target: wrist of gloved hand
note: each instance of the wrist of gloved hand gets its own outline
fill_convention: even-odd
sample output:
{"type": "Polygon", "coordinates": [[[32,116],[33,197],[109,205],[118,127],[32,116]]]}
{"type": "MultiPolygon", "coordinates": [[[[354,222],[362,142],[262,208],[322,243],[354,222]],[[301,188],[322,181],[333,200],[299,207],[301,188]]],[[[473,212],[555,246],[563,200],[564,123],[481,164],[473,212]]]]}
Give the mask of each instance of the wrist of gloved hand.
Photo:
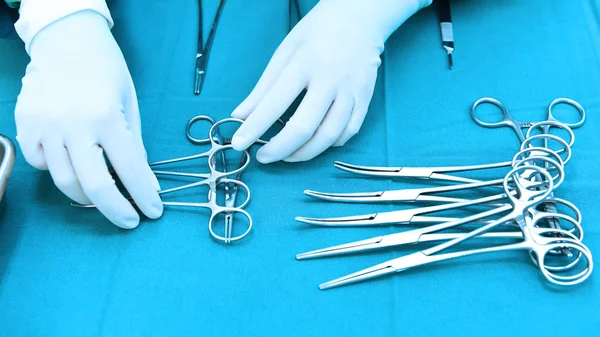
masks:
{"type": "Polygon", "coordinates": [[[19,12],[20,16],[15,25],[16,31],[25,44],[26,51],[30,53],[30,44],[40,31],[49,25],[65,17],[78,12],[87,10],[91,10],[103,16],[110,29],[113,23],[110,13],[105,0],[22,0],[19,12]]]}
{"type": "Polygon", "coordinates": [[[109,25],[103,16],[92,10],[83,10],[69,15],[51,23],[39,32],[30,42],[29,54],[32,59],[36,61],[35,64],[51,64],[57,61],[57,57],[63,60],[66,58],[80,58],[83,53],[89,53],[89,49],[93,48],[98,53],[102,53],[106,51],[106,43],[114,42],[109,25]],[[80,50],[85,47],[87,50],[80,50]]]}
{"type": "Polygon", "coordinates": [[[372,29],[370,30],[385,42],[390,35],[403,23],[409,18],[421,9],[431,4],[433,0],[377,0],[376,2],[365,0],[322,0],[318,5],[327,6],[332,6],[335,8],[342,8],[346,11],[346,15],[351,15],[354,22],[361,25],[366,29],[372,29]]]}

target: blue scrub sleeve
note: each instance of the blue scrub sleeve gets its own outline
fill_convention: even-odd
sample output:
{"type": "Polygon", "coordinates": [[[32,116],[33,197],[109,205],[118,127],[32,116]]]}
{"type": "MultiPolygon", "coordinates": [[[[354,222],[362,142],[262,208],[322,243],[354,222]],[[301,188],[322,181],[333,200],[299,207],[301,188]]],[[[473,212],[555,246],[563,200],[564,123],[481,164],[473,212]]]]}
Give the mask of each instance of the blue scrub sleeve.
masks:
{"type": "Polygon", "coordinates": [[[14,25],[18,18],[18,10],[9,6],[5,1],[0,1],[0,39],[17,39],[19,38],[15,30],[14,25]]]}

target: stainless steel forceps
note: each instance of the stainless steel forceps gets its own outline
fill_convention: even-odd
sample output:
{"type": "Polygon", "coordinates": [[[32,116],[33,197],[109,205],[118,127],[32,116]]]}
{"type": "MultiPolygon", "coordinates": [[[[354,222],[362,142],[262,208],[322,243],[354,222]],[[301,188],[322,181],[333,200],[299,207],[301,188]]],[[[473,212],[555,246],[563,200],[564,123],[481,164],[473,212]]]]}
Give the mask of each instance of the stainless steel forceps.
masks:
{"type": "Polygon", "coordinates": [[[206,46],[203,42],[203,10],[202,1],[198,0],[199,17],[198,42],[197,47],[196,62],[194,82],[194,94],[199,95],[202,90],[206,73],[208,59],[220,17],[226,0],[220,0],[218,8],[207,39],[206,46]]]}
{"type": "MultiPolygon", "coordinates": [[[[539,269],[547,280],[553,284],[566,286],[580,283],[586,280],[592,272],[593,264],[591,252],[582,242],[576,239],[573,233],[559,229],[541,229],[537,226],[540,221],[552,217],[558,217],[553,213],[541,213],[532,217],[528,210],[536,207],[547,199],[554,187],[552,176],[541,167],[528,165],[516,167],[507,174],[503,182],[506,197],[510,200],[509,213],[496,220],[465,234],[428,249],[394,259],[320,285],[321,290],[374,278],[436,262],[478,254],[502,251],[525,250],[530,253],[539,269]],[[523,240],[515,243],[482,248],[461,250],[447,253],[442,252],[469,239],[479,237],[498,226],[510,221],[518,226],[522,234],[523,240]],[[580,265],[570,262],[563,266],[548,263],[552,252],[562,249],[567,249],[578,252],[577,261],[584,256],[586,263],[581,271],[565,275],[557,273],[570,271],[580,265]],[[530,179],[541,174],[544,178],[545,188],[527,189],[523,183],[523,172],[533,170],[538,174],[529,174],[530,179]],[[509,181],[514,182],[514,187],[509,189],[509,181]],[[512,189],[517,190],[516,194],[511,193],[512,189]],[[559,237],[553,237],[557,232],[559,237]]],[[[580,229],[577,220],[572,220],[573,224],[580,229]]],[[[568,217],[561,214],[560,218],[566,219],[568,217]]]]}
{"type": "Polygon", "coordinates": [[[554,122],[556,123],[549,123],[539,124],[540,122],[521,122],[514,119],[510,113],[501,102],[494,98],[487,97],[476,100],[471,107],[470,115],[474,122],[482,127],[491,128],[510,127],[515,133],[521,143],[526,140],[526,136],[521,129],[530,129],[535,123],[543,126],[542,133],[548,133],[549,128],[557,125],[556,122],[567,126],[571,129],[575,129],[580,127],[585,123],[586,114],[584,109],[581,104],[574,100],[569,98],[557,98],[551,102],[547,109],[546,119],[541,122],[554,122]],[[557,104],[566,104],[572,106],[578,111],[580,118],[577,122],[569,123],[558,120],[553,114],[553,110],[557,104]],[[491,104],[499,108],[502,114],[502,119],[496,122],[486,122],[479,118],[477,114],[477,108],[483,104],[491,104]]]}

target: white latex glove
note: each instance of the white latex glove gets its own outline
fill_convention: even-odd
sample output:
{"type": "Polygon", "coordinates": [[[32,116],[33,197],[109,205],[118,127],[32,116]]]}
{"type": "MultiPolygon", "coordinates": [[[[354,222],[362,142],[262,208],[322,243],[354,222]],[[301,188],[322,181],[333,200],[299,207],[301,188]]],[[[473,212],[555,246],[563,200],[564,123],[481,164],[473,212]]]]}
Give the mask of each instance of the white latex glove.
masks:
{"type": "Polygon", "coordinates": [[[306,95],[293,116],[281,132],[257,152],[257,160],[266,163],[282,160],[292,162],[312,159],[331,146],[342,146],[358,132],[364,120],[374,89],[381,54],[384,48],[384,43],[392,32],[421,8],[430,4],[432,0],[321,0],[294,28],[277,49],[260,79],[251,93],[233,112],[232,117],[247,119],[233,137],[232,144],[236,150],[246,149],[274,123],[294,101],[303,89],[307,89],[306,95]]]}
{"type": "Polygon", "coordinates": [[[119,192],[105,162],[103,154],[108,158],[123,184],[141,211],[150,218],[161,217],[163,207],[157,191],[161,188],[147,163],[145,150],[142,142],[138,104],[133,83],[122,53],[111,33],[106,18],[93,10],[83,10],[67,16],[43,28],[32,40],[28,50],[31,57],[16,106],[17,139],[27,162],[36,168],[49,170],[55,184],[62,192],[75,201],[84,204],[93,203],[112,222],[121,228],[135,228],[139,223],[139,215],[128,200],[119,192]]]}

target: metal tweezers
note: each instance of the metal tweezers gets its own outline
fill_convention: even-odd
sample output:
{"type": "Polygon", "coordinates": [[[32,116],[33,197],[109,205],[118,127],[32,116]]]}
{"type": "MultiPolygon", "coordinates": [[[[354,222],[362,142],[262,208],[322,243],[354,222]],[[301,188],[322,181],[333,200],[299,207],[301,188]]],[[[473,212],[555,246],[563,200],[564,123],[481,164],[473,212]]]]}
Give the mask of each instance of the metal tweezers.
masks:
{"type": "Polygon", "coordinates": [[[194,94],[198,96],[201,92],[206,74],[206,69],[209,55],[216,31],[217,26],[226,0],[220,0],[218,8],[214,19],[205,46],[203,42],[203,11],[202,0],[198,1],[199,12],[198,45],[197,49],[195,73],[194,88],[194,94]]]}

